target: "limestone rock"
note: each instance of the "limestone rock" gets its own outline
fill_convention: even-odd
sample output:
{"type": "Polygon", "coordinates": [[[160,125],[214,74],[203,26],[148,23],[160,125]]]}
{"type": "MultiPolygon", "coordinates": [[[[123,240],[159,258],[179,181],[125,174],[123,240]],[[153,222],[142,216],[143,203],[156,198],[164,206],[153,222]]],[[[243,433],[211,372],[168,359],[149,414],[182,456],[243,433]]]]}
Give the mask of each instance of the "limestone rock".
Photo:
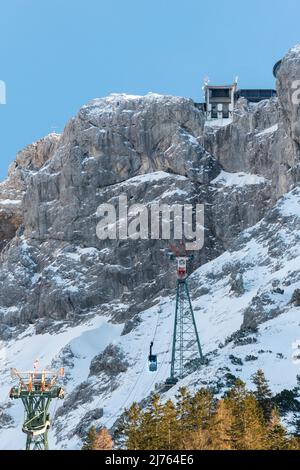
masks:
{"type": "Polygon", "coordinates": [[[114,377],[122,372],[127,372],[128,364],[122,352],[119,347],[109,344],[102,353],[94,358],[91,363],[90,368],[90,375],[97,375],[101,373],[104,373],[110,377],[114,377]]]}
{"type": "Polygon", "coordinates": [[[60,138],[59,134],[50,134],[44,138],[30,145],[18,153],[16,159],[10,166],[7,179],[0,183],[0,250],[15,236],[17,229],[23,224],[23,198],[27,188],[28,181],[34,172],[39,170],[47,160],[53,156],[60,138]]]}
{"type": "Polygon", "coordinates": [[[291,302],[294,303],[295,306],[298,307],[300,306],[300,289],[295,289],[295,291],[293,293],[292,297],[291,302]]]}
{"type": "Polygon", "coordinates": [[[241,273],[237,274],[232,274],[230,283],[231,285],[231,292],[239,296],[239,295],[243,295],[245,291],[243,280],[243,277],[241,273]]]}
{"type": "Polygon", "coordinates": [[[295,149],[299,154],[300,146],[300,86],[299,78],[300,60],[300,44],[299,44],[292,48],[291,48],[282,61],[277,74],[277,85],[279,93],[279,100],[283,115],[283,120],[287,134],[290,136],[294,144],[295,149]]]}

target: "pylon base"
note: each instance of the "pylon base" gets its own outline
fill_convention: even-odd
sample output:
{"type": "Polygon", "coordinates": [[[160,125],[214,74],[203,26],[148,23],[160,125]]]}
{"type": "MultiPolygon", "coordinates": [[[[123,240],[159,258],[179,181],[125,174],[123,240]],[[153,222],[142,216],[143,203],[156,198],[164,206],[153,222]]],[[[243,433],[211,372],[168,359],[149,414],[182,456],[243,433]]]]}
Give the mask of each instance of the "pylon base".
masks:
{"type": "Polygon", "coordinates": [[[178,379],[174,377],[171,377],[167,378],[165,382],[165,386],[169,388],[169,389],[176,385],[178,381],[178,379]]]}

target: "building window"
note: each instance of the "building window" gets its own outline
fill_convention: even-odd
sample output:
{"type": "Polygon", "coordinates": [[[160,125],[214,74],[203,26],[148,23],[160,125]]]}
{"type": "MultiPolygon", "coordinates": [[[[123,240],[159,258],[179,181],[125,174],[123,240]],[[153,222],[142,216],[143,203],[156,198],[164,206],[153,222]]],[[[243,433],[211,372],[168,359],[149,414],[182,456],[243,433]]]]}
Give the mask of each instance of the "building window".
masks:
{"type": "Polygon", "coordinates": [[[213,98],[230,98],[230,89],[214,89],[210,90],[210,97],[213,98]]]}

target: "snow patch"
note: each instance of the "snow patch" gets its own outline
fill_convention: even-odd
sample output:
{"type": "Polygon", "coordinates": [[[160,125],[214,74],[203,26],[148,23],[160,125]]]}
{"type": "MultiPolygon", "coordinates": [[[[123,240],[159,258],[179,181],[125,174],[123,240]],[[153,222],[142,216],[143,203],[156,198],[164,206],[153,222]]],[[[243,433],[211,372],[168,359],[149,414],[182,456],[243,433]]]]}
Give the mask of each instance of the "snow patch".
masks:
{"type": "Polygon", "coordinates": [[[14,200],[10,199],[6,199],[4,200],[0,200],[0,205],[20,205],[22,202],[22,200],[14,200]]]}
{"type": "Polygon", "coordinates": [[[158,172],[149,173],[133,177],[121,183],[123,185],[138,185],[144,183],[150,183],[162,180],[167,178],[171,178],[176,180],[183,181],[187,180],[187,178],[183,176],[171,174],[163,171],[156,171],[158,172]]]}
{"type": "Polygon", "coordinates": [[[205,123],[205,127],[223,127],[227,126],[233,122],[232,118],[225,118],[223,119],[219,119],[207,120],[205,123]]]}
{"type": "Polygon", "coordinates": [[[218,176],[213,180],[212,179],[211,184],[219,185],[224,186],[230,187],[231,186],[235,186],[242,187],[246,185],[257,185],[266,183],[267,181],[265,178],[257,175],[249,174],[241,172],[235,173],[230,173],[222,170],[218,176]]]}
{"type": "Polygon", "coordinates": [[[269,134],[271,134],[277,131],[278,129],[278,124],[276,124],[256,134],[257,138],[259,136],[263,136],[269,134]]]}
{"type": "Polygon", "coordinates": [[[300,216],[300,194],[297,188],[295,190],[288,194],[283,197],[279,204],[280,211],[283,216],[295,216],[299,218],[300,216]]]}

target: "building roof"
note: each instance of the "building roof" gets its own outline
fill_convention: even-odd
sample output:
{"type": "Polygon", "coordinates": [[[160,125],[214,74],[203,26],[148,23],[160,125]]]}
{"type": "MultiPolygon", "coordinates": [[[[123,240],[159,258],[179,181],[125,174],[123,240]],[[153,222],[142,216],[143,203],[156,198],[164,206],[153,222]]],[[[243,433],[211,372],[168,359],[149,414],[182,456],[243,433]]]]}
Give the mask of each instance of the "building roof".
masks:
{"type": "Polygon", "coordinates": [[[231,88],[236,87],[236,84],[226,85],[218,85],[220,86],[212,85],[208,84],[207,86],[206,84],[206,88],[217,89],[231,88]]]}

